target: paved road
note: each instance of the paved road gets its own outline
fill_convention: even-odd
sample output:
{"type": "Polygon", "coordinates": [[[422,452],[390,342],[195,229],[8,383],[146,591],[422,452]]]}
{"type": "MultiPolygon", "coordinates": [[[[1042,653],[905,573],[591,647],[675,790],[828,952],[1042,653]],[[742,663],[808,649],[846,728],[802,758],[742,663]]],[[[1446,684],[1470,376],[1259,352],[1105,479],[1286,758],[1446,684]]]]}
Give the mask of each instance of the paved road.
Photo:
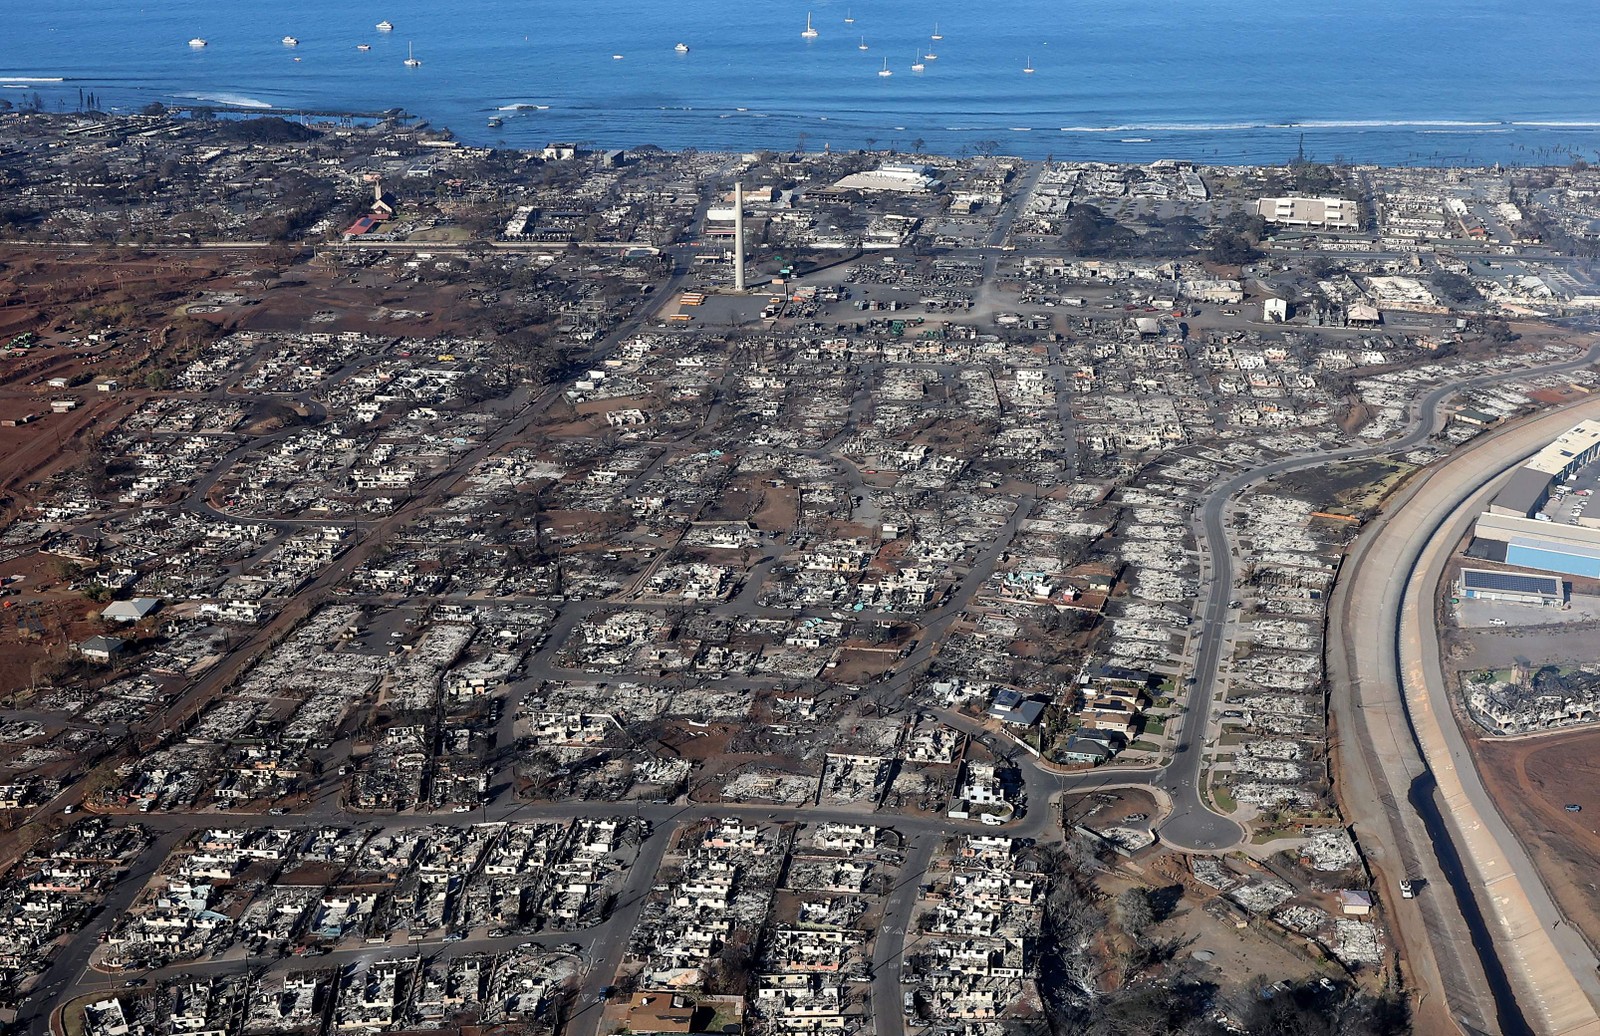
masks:
{"type": "MultiPolygon", "coordinates": [[[[1212,708],[1220,687],[1217,671],[1237,616],[1227,607],[1232,595],[1233,570],[1225,517],[1238,492],[1282,472],[1407,449],[1433,432],[1439,403],[1462,387],[1527,377],[1540,372],[1518,369],[1436,388],[1419,401],[1408,434],[1388,443],[1281,459],[1239,473],[1214,489],[1198,508],[1198,534],[1209,556],[1210,581],[1203,612],[1194,686],[1177,740],[1174,762],[1163,768],[1061,774],[1039,765],[1020,751],[1015,757],[1024,777],[1028,809],[1004,833],[1026,837],[1056,832],[1048,802],[1057,794],[1120,786],[1151,787],[1171,805],[1158,832],[1172,846],[1199,851],[1220,851],[1237,843],[1243,832],[1235,822],[1208,809],[1200,793],[1204,749],[1212,708]]],[[[782,819],[860,821],[865,815],[859,810],[772,810],[767,807],[651,806],[635,810],[657,826],[646,853],[629,875],[615,915],[606,925],[584,934],[598,963],[585,978],[586,996],[606,982],[623,949],[671,825],[711,816],[738,815],[755,820],[761,811],[782,819]]],[[[929,660],[943,635],[991,573],[1035,501],[1024,495],[1004,529],[985,550],[948,600],[928,617],[917,648],[893,676],[870,688],[884,704],[902,701],[911,682],[929,660]]],[[[471,814],[384,817],[381,824],[424,823],[467,824],[489,819],[555,818],[607,812],[600,804],[542,805],[503,802],[471,814]]],[[[69,943],[46,977],[46,985],[76,987],[96,939],[142,884],[143,878],[118,889],[111,908],[69,943]]],[[[205,814],[139,818],[161,832],[164,845],[201,826],[259,825],[262,817],[205,814]]],[[[920,843],[915,856],[923,856],[940,835],[963,827],[941,818],[882,818],[920,843]]],[[[525,422],[512,419],[495,436],[428,486],[425,495],[445,492],[467,463],[520,434],[525,422]]],[[[908,865],[903,884],[890,895],[883,926],[904,928],[914,899],[914,874],[908,865]]],[[[354,821],[331,796],[323,796],[302,816],[277,820],[291,825],[354,821]]],[[[882,972],[874,979],[880,1014],[897,1016],[898,990],[882,972]]],[[[358,560],[354,551],[313,587],[324,590],[358,560]]],[[[981,723],[942,710],[947,721],[973,735],[985,736],[981,723]]],[[[888,964],[899,951],[898,939],[879,939],[874,959],[888,964]]],[[[1599,346],[1582,360],[1543,368],[1546,372],[1582,367],[1600,353],[1599,346]]],[[[563,609],[558,635],[569,630],[583,609],[563,609]]],[[[640,326],[644,313],[609,338],[605,346],[640,326]]],[[[682,275],[676,273],[658,297],[671,296],[682,275]]],[[[599,1019],[596,1012],[581,1015],[580,1033],[599,1019]]],[[[220,687],[218,672],[197,691],[220,687]]],[[[515,712],[514,702],[508,702],[506,726],[515,712]]],[[[37,1014],[29,1020],[35,1031],[43,1024],[37,1014]]],[[[413,511],[409,506],[394,518],[401,521],[413,511]]],[[[743,596],[736,606],[750,607],[743,596]]]]}
{"type": "MultiPolygon", "coordinates": [[[[1424,894],[1409,902],[1392,895],[1389,906],[1415,986],[1439,991],[1454,1020],[1479,1029],[1565,1031],[1545,1013],[1551,997],[1527,986],[1525,962],[1532,959],[1494,916],[1500,894],[1487,901],[1473,847],[1460,839],[1463,830],[1484,831],[1500,822],[1469,765],[1456,767],[1465,756],[1461,733],[1448,713],[1427,725],[1446,747],[1423,756],[1415,739],[1435,702],[1449,701],[1437,678],[1437,635],[1431,627],[1433,592],[1440,566],[1469,523],[1488,483],[1597,405],[1592,400],[1484,435],[1410,487],[1365,534],[1348,561],[1330,610],[1329,671],[1331,685],[1350,689],[1331,700],[1339,736],[1334,746],[1344,807],[1385,890],[1406,876],[1424,879],[1424,894]],[[1433,659],[1421,694],[1400,698],[1402,648],[1411,655],[1410,671],[1424,653],[1433,659]],[[1435,795],[1435,780],[1475,789],[1466,802],[1435,795]],[[1464,804],[1478,814],[1478,820],[1463,820],[1464,804]],[[1402,638],[1402,622],[1412,624],[1402,638]]],[[[1593,958],[1569,930],[1553,934],[1567,946],[1566,964],[1537,968],[1538,983],[1557,982],[1562,970],[1593,986],[1593,958]]],[[[1515,874],[1534,875],[1521,847],[1508,833],[1485,859],[1516,861],[1515,874]]],[[[1554,932],[1555,909],[1539,907],[1536,914],[1554,932]]],[[[1536,886],[1533,900],[1548,900],[1536,886]]],[[[1419,682],[1407,671],[1407,684],[1419,682]]]]}
{"type": "Polygon", "coordinates": [[[131,864],[127,873],[118,881],[93,924],[73,938],[55,957],[38,986],[44,996],[32,995],[19,1014],[17,1024],[33,1036],[47,1036],[51,1009],[58,1003],[87,990],[83,977],[90,957],[98,944],[99,931],[109,928],[110,921],[124,913],[173,849],[189,831],[176,830],[159,835],[131,864]]]}
{"type": "Polygon", "coordinates": [[[1172,800],[1172,811],[1159,828],[1160,837],[1171,846],[1201,851],[1230,847],[1243,839],[1243,830],[1236,822],[1209,809],[1200,793],[1205,745],[1215,703],[1222,686],[1220,667],[1237,623],[1237,611],[1229,607],[1234,593],[1234,561],[1226,518],[1240,492],[1278,475],[1334,462],[1376,457],[1407,450],[1427,440],[1436,429],[1440,404],[1463,389],[1585,367],[1600,357],[1600,346],[1594,346],[1581,359],[1530,369],[1495,373],[1441,385],[1424,395],[1413,408],[1410,427],[1403,436],[1381,444],[1289,457],[1259,465],[1223,481],[1200,503],[1198,535],[1209,563],[1209,586],[1200,616],[1201,632],[1187,708],[1176,741],[1175,756],[1156,783],[1172,800]]]}
{"type": "Polygon", "coordinates": [[[1413,500],[1404,522],[1396,521],[1388,532],[1404,552],[1395,570],[1409,573],[1408,580],[1390,582],[1385,596],[1399,603],[1398,626],[1382,626],[1385,642],[1395,639],[1407,713],[1436,785],[1453,842],[1488,922],[1489,933],[1525,1019],[1538,1033],[1600,1035],[1600,989],[1594,954],[1575,929],[1557,927],[1562,917],[1520,840],[1511,831],[1480,780],[1452,710],[1450,689],[1441,665],[1435,607],[1439,584],[1457,543],[1504,480],[1499,478],[1480,490],[1484,477],[1508,471],[1578,419],[1600,417],[1600,401],[1525,423],[1493,443],[1494,450],[1454,463],[1413,500]]]}

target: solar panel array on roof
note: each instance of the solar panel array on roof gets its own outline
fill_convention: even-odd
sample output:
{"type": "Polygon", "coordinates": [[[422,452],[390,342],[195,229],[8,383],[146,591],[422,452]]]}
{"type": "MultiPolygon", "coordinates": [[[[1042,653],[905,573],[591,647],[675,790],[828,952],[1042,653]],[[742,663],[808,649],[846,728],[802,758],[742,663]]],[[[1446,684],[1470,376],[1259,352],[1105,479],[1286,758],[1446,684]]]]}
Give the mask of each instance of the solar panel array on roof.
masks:
{"type": "Polygon", "coordinates": [[[1463,588],[1474,590],[1492,590],[1561,596],[1561,581],[1558,577],[1541,576],[1495,571],[1468,569],[1462,571],[1463,588]]]}

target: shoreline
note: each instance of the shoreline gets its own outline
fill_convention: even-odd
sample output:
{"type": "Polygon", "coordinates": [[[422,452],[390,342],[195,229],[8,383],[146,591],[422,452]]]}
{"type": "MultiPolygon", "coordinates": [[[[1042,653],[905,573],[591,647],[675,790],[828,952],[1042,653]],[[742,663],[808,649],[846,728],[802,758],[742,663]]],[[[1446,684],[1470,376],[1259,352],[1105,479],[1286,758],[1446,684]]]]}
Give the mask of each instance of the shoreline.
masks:
{"type": "MultiPolygon", "coordinates": [[[[931,146],[921,138],[905,139],[909,132],[886,139],[866,136],[858,147],[834,147],[803,132],[792,146],[755,141],[716,147],[710,142],[667,145],[646,138],[624,142],[621,137],[547,133],[516,140],[486,140],[478,127],[465,132],[399,105],[376,111],[350,109],[206,102],[192,97],[172,102],[156,100],[165,115],[193,118],[199,113],[241,119],[280,118],[315,127],[339,128],[352,121],[373,129],[393,121],[413,130],[427,128],[454,146],[519,152],[538,151],[552,140],[581,139],[592,149],[626,151],[650,148],[676,153],[691,151],[728,155],[756,151],[802,154],[843,153],[907,154],[930,159],[964,159],[983,153],[1035,162],[1047,160],[1133,166],[1168,160],[1217,169],[1283,168],[1295,159],[1295,150],[1308,132],[1491,135],[1563,131],[1593,134],[1595,162],[1600,162],[1600,122],[1403,120],[1268,122],[1231,124],[1082,126],[1045,130],[1017,127],[1008,132],[1015,140],[980,138],[952,150],[931,146]],[[1178,134],[1281,134],[1289,152],[1248,160],[1232,160],[1187,150],[1162,137],[1117,138],[1114,134],[1135,132],[1178,134]],[[1099,140],[1098,147],[1046,149],[1005,145],[1056,139],[1065,145],[1085,139],[1099,140]]],[[[1339,153],[1327,159],[1308,153],[1306,162],[1355,169],[1563,169],[1588,160],[1571,148],[1542,148],[1524,160],[1484,159],[1393,161],[1339,153]]],[[[94,117],[124,119],[144,117],[146,112],[117,105],[100,111],[16,108],[0,112],[0,116],[39,115],[55,118],[94,117]]],[[[503,122],[491,137],[520,121],[545,121],[555,107],[529,104],[484,109],[503,122]]],[[[1004,136],[1004,131],[967,127],[937,132],[995,133],[1004,136]]],[[[740,112],[735,115],[768,118],[768,113],[740,112]]],[[[24,81],[0,77],[0,85],[24,81]]],[[[780,120],[800,117],[780,114],[780,120]]]]}

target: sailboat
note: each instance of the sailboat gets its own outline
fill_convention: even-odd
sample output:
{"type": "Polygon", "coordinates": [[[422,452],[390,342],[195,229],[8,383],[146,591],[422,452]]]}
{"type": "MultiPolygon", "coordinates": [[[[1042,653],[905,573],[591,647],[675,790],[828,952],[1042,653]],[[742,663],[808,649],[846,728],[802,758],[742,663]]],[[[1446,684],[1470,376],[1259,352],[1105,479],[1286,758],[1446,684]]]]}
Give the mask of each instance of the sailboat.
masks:
{"type": "Polygon", "coordinates": [[[407,67],[419,67],[422,63],[420,60],[415,58],[412,52],[412,44],[408,41],[408,56],[403,63],[407,67]]]}
{"type": "Polygon", "coordinates": [[[862,35],[860,44],[858,46],[858,50],[865,51],[869,49],[868,45],[864,42],[864,37],[862,35]]]}
{"type": "Polygon", "coordinates": [[[1026,74],[1033,74],[1035,70],[1031,62],[1031,55],[1027,60],[1026,64],[1022,71],[1026,74]]]}
{"type": "Polygon", "coordinates": [[[849,8],[847,8],[847,14],[844,20],[845,24],[854,24],[854,19],[851,13],[849,8]]]}
{"type": "Polygon", "coordinates": [[[878,74],[881,77],[888,77],[893,75],[892,71],[887,68],[887,59],[885,56],[883,68],[878,74]]]}
{"type": "Polygon", "coordinates": [[[812,39],[817,38],[819,34],[812,25],[810,13],[808,11],[806,28],[801,34],[803,38],[812,39]]]}
{"type": "Polygon", "coordinates": [[[914,61],[910,67],[913,72],[921,72],[925,70],[925,66],[920,59],[917,59],[914,55],[914,61]]]}
{"type": "Polygon", "coordinates": [[[934,30],[930,37],[931,40],[938,41],[943,39],[943,37],[940,33],[936,21],[934,28],[934,30]]]}

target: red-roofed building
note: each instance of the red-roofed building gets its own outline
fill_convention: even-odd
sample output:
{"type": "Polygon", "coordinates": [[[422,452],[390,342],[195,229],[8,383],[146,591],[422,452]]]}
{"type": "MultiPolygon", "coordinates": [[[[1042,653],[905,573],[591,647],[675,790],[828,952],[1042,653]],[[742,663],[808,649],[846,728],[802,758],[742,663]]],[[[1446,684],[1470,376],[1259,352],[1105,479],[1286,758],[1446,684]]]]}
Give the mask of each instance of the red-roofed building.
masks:
{"type": "Polygon", "coordinates": [[[367,215],[359,218],[344,232],[344,237],[347,239],[364,235],[370,232],[381,223],[381,219],[372,215],[367,215]]]}

